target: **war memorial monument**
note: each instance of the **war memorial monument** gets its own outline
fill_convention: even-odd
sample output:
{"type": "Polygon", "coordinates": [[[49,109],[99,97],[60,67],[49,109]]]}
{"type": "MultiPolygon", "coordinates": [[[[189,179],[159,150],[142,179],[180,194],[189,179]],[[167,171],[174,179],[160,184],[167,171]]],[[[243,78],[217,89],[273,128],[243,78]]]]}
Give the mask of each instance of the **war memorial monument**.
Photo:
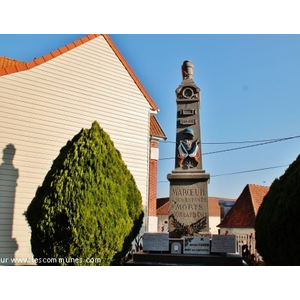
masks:
{"type": "Polygon", "coordinates": [[[177,116],[175,157],[175,169],[167,177],[170,182],[170,188],[169,203],[170,207],[169,216],[169,232],[170,238],[196,234],[209,235],[208,193],[207,187],[210,176],[202,168],[201,138],[200,133],[200,90],[193,81],[193,75],[194,65],[189,61],[184,61],[182,68],[182,82],[176,90],[177,116]]]}
{"type": "Polygon", "coordinates": [[[211,235],[209,230],[208,185],[210,174],[206,173],[202,166],[202,158],[200,124],[200,104],[201,92],[195,83],[193,77],[194,67],[191,61],[185,60],[181,66],[182,82],[175,91],[177,110],[176,131],[175,164],[174,170],[166,176],[170,183],[169,206],[169,233],[143,233],[143,250],[133,255],[133,259],[127,265],[211,265],[215,266],[230,265],[243,265],[242,257],[235,252],[235,235],[211,235]]]}

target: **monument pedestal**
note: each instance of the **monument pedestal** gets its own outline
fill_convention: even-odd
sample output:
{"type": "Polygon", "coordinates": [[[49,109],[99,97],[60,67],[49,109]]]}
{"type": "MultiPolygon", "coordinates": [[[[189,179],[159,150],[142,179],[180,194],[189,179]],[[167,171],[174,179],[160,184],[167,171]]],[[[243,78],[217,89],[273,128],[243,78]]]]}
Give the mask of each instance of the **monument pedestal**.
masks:
{"type": "Polygon", "coordinates": [[[156,238],[154,236],[146,239],[151,241],[149,246],[147,241],[146,249],[155,249],[151,251],[140,251],[134,254],[133,255],[132,259],[125,263],[125,266],[245,266],[247,265],[243,260],[241,255],[237,253],[219,253],[211,252],[211,250],[216,251],[226,251],[227,248],[230,251],[234,251],[233,245],[231,242],[233,237],[227,236],[214,236],[217,241],[217,244],[212,244],[208,237],[195,237],[173,238],[169,238],[169,250],[165,246],[165,236],[159,236],[162,234],[158,234],[156,238]],[[160,238],[163,242],[158,248],[152,248],[151,246],[152,242],[156,239],[154,244],[157,245],[160,238]],[[196,250],[197,254],[193,254],[192,249],[196,250]],[[186,252],[189,248],[192,252],[186,252]],[[204,240],[201,245],[200,239],[204,240]],[[193,241],[188,245],[189,240],[193,241]],[[159,251],[158,249],[163,250],[164,251],[159,251]]]}
{"type": "Polygon", "coordinates": [[[180,237],[186,235],[201,233],[209,233],[209,224],[208,201],[207,183],[209,179],[209,175],[203,170],[190,170],[189,172],[171,171],[173,172],[166,177],[170,182],[170,190],[169,203],[170,207],[169,216],[169,229],[170,237],[180,237]]]}
{"type": "Polygon", "coordinates": [[[124,264],[127,266],[244,266],[246,265],[242,258],[242,256],[236,253],[218,254],[196,255],[186,255],[182,254],[180,255],[168,253],[157,253],[145,252],[141,251],[134,254],[132,260],[131,260],[124,264]]]}

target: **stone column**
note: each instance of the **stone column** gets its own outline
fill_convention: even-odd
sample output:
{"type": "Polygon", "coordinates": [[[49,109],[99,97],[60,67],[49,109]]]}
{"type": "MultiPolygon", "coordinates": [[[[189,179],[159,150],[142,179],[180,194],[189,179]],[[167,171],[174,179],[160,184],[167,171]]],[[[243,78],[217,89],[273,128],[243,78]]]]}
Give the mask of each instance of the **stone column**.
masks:
{"type": "Polygon", "coordinates": [[[208,194],[207,187],[210,175],[202,169],[201,135],[200,132],[200,90],[193,81],[193,75],[194,65],[189,61],[184,61],[181,69],[183,78],[182,82],[175,92],[176,93],[177,115],[175,158],[175,167],[171,174],[166,175],[170,183],[170,191],[169,202],[170,206],[169,217],[169,232],[170,238],[194,235],[209,235],[208,194]]]}

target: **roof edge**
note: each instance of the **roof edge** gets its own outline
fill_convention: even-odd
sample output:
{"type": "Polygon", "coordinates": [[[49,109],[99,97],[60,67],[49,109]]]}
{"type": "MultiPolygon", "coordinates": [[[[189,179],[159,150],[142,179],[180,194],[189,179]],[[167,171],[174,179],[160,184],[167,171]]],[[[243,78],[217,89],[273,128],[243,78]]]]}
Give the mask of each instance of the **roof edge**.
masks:
{"type": "Polygon", "coordinates": [[[0,70],[0,76],[8,75],[14,73],[21,71],[28,70],[39,65],[52,59],[68,51],[89,41],[101,35],[99,34],[90,34],[80,39],[66,45],[39,58],[35,58],[33,61],[26,63],[25,62],[16,66],[12,66],[1,69],[0,70]]]}
{"type": "MultiPolygon", "coordinates": [[[[260,208],[256,206],[256,205],[254,197],[254,193],[253,188],[266,189],[268,189],[269,192],[270,187],[256,184],[248,184],[249,188],[249,192],[251,197],[252,207],[253,205],[253,210],[255,214],[256,217],[258,210],[260,208]]],[[[265,196],[263,196],[262,200],[261,204],[262,203],[265,196]]],[[[260,206],[262,204],[258,205],[260,206]]]]}
{"type": "Polygon", "coordinates": [[[102,35],[117,56],[140,90],[147,100],[151,107],[155,111],[159,111],[158,107],[153,100],[144,87],[135,74],[132,69],[123,56],[111,39],[107,34],[89,34],[80,39],[73,42],[47,54],[39,58],[35,58],[33,61],[26,63],[25,62],[18,65],[11,66],[0,69],[0,77],[6,75],[7,75],[21,71],[28,70],[39,65],[48,61],[64,53],[93,39],[102,35]]]}
{"type": "Polygon", "coordinates": [[[161,126],[158,121],[154,114],[150,118],[150,135],[151,139],[163,140],[167,140],[167,137],[161,126]],[[154,125],[153,123],[154,121],[154,125]]]}
{"type": "Polygon", "coordinates": [[[111,47],[112,49],[120,60],[123,65],[130,75],[134,81],[146,98],[151,106],[153,110],[159,111],[159,109],[158,107],[153,100],[144,87],[135,74],[132,69],[123,56],[111,39],[107,34],[103,34],[103,36],[111,47]]]}
{"type": "Polygon", "coordinates": [[[150,134],[150,135],[153,140],[157,139],[155,140],[162,140],[166,141],[167,139],[167,137],[165,136],[156,135],[154,134],[150,134]]]}
{"type": "Polygon", "coordinates": [[[252,188],[250,188],[254,185],[248,184],[248,187],[251,201],[252,207],[254,214],[255,215],[256,215],[256,211],[254,201],[252,188]]]}

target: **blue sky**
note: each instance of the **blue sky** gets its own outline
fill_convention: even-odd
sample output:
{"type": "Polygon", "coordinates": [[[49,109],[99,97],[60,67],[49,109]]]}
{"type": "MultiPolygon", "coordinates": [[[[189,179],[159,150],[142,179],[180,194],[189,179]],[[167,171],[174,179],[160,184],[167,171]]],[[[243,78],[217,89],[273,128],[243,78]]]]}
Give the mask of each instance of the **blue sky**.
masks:
{"type": "MultiPolygon", "coordinates": [[[[247,184],[270,185],[274,179],[282,175],[290,163],[294,161],[300,152],[300,99],[300,36],[284,34],[181,34],[111,34],[111,38],[160,109],[157,118],[167,136],[167,141],[159,143],[160,159],[158,165],[158,197],[169,196],[169,184],[166,177],[174,168],[176,120],[176,106],[175,89],[182,83],[181,66],[184,60],[191,60],[194,65],[194,81],[201,90],[201,103],[200,114],[203,168],[212,176],[208,187],[209,195],[222,198],[237,198],[247,184]]],[[[28,62],[80,38],[85,35],[51,35],[1,34],[0,39],[0,55],[28,62]]]]}

